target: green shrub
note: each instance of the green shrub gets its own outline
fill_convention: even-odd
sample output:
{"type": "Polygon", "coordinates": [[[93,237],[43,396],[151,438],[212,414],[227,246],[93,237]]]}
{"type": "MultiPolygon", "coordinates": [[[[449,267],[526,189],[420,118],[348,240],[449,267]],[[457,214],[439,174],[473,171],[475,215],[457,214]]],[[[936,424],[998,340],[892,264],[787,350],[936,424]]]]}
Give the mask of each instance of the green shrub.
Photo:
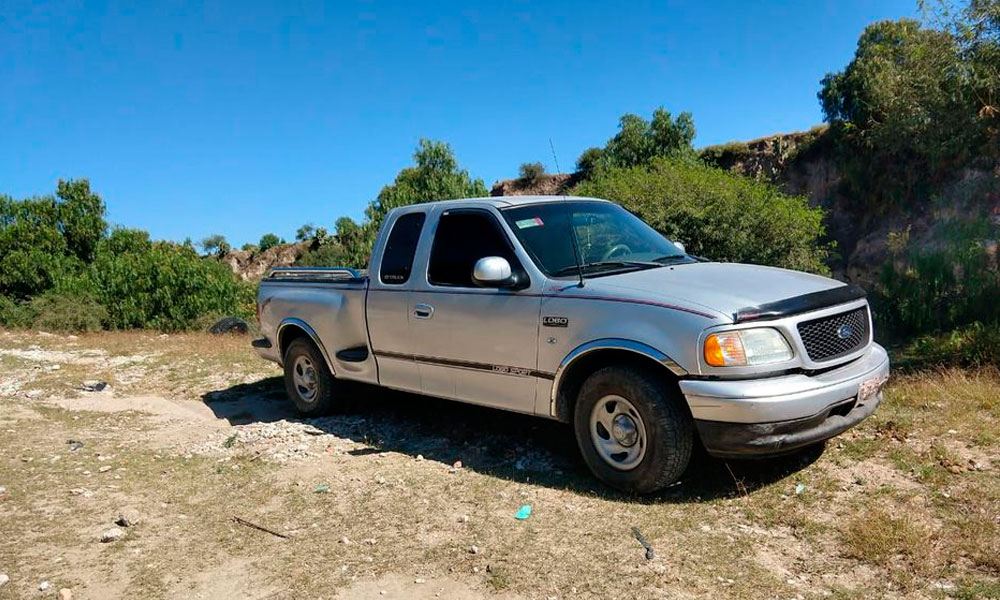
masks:
{"type": "Polygon", "coordinates": [[[227,266],[213,259],[200,257],[192,247],[166,242],[150,242],[146,232],[118,228],[98,246],[97,255],[84,277],[66,283],[61,287],[92,294],[108,310],[108,326],[119,329],[150,328],[165,330],[181,330],[193,327],[200,316],[206,314],[220,314],[250,318],[254,312],[254,286],[238,279],[227,266]]]}
{"type": "Polygon", "coordinates": [[[810,207],[804,198],[785,195],[772,185],[684,159],[658,158],[647,167],[597,169],[591,178],[574,188],[574,194],[614,200],[643,219],[670,239],[682,241],[690,253],[714,260],[753,263],[789,268],[824,274],[829,272],[825,264],[831,247],[822,241],[824,234],[823,209],[810,207]]]}
{"type": "Polygon", "coordinates": [[[91,193],[88,180],[59,180],[55,195],[18,200],[0,194],[0,294],[23,300],[48,290],[60,279],[76,272],[92,257],[94,249],[106,231],[105,208],[100,196],[91,193]]]}
{"type": "Polygon", "coordinates": [[[587,176],[595,170],[601,162],[604,155],[604,149],[597,147],[592,147],[585,150],[578,158],[576,162],[577,171],[587,176]]]}
{"type": "Polygon", "coordinates": [[[285,241],[281,239],[275,234],[271,233],[267,233],[261,237],[258,245],[261,252],[265,251],[274,246],[285,243],[285,241]]]}
{"type": "Polygon", "coordinates": [[[975,322],[969,325],[955,329],[947,333],[923,335],[902,346],[894,355],[901,366],[920,367],[931,365],[940,365],[976,367],[988,365],[1000,366],[1000,325],[975,322]]]}
{"type": "Polygon", "coordinates": [[[72,333],[98,331],[102,329],[108,317],[108,311],[92,297],[48,292],[32,299],[28,304],[28,310],[31,320],[31,326],[37,329],[72,333]]]}
{"type": "Polygon", "coordinates": [[[890,257],[883,267],[878,285],[872,300],[877,317],[888,333],[897,338],[956,330],[978,322],[988,327],[1000,323],[1000,271],[997,241],[1000,237],[1000,227],[983,218],[966,222],[949,221],[938,224],[935,245],[930,247],[910,241],[907,232],[890,236],[890,257]]]}
{"type": "Polygon", "coordinates": [[[6,296],[0,296],[0,326],[11,328],[27,328],[31,326],[32,316],[25,303],[17,301],[6,296]]]}
{"type": "Polygon", "coordinates": [[[544,165],[540,162],[530,162],[528,163],[522,163],[519,168],[519,175],[520,179],[529,183],[536,183],[546,172],[544,165]]]}
{"type": "Polygon", "coordinates": [[[343,266],[347,260],[344,249],[339,243],[332,241],[327,241],[307,251],[295,261],[296,266],[343,266]]]}

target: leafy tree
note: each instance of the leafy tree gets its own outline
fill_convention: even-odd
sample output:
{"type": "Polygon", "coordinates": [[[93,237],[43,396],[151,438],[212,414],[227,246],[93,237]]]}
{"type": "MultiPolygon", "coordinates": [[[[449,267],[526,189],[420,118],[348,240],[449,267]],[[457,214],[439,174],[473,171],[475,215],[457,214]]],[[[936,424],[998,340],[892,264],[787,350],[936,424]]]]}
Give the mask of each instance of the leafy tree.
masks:
{"type": "Polygon", "coordinates": [[[59,200],[58,206],[62,233],[66,240],[68,250],[85,263],[90,261],[98,243],[105,235],[107,228],[105,217],[106,210],[103,200],[96,194],[92,193],[88,179],[66,181],[58,180],[56,195],[59,200]]]}
{"type": "Polygon", "coordinates": [[[389,211],[394,208],[418,203],[467,197],[485,197],[488,193],[482,179],[472,179],[466,170],[460,169],[451,148],[447,143],[421,139],[414,155],[415,166],[405,168],[397,175],[393,183],[382,188],[376,199],[369,203],[365,211],[365,219],[361,225],[346,217],[337,220],[337,236],[344,249],[344,259],[348,266],[361,267],[366,265],[378,230],[389,211]]]}
{"type": "Polygon", "coordinates": [[[818,96],[826,118],[832,125],[839,144],[839,155],[850,187],[847,196],[861,198],[868,206],[883,210],[893,206],[918,205],[931,197],[934,188],[980,156],[998,153],[997,130],[1000,119],[996,104],[1000,88],[997,75],[1000,42],[990,32],[990,9],[1000,12],[998,0],[975,0],[944,29],[930,28],[912,19],[878,22],[867,27],[860,37],[854,57],[844,70],[825,76],[818,96]]]}
{"type": "Polygon", "coordinates": [[[217,261],[201,258],[193,248],[168,242],[150,242],[147,232],[131,229],[117,229],[98,245],[94,261],[80,277],[66,281],[60,288],[59,292],[93,296],[107,311],[107,322],[110,327],[123,329],[145,327],[166,330],[178,330],[192,328],[199,318],[207,314],[224,314],[248,317],[253,313],[253,287],[235,277],[229,267],[217,261]]]}
{"type": "Polygon", "coordinates": [[[682,111],[675,120],[668,111],[660,107],[654,111],[651,122],[635,114],[626,114],[621,117],[619,123],[619,132],[607,142],[603,150],[592,148],[588,150],[577,159],[578,170],[588,173],[601,166],[612,167],[627,167],[647,165],[655,158],[662,157],[695,156],[692,144],[695,134],[695,128],[692,114],[682,111]]]}
{"type": "Polygon", "coordinates": [[[537,182],[546,172],[544,165],[540,162],[522,163],[519,168],[519,178],[530,184],[537,182]]]}
{"type": "Polygon", "coordinates": [[[25,299],[50,289],[59,279],[80,269],[84,262],[89,261],[98,242],[105,234],[107,225],[104,219],[105,207],[100,197],[91,193],[88,180],[59,180],[56,195],[17,200],[0,194],[0,294],[17,299],[25,299]]]}
{"type": "Polygon", "coordinates": [[[249,243],[245,243],[241,248],[242,251],[249,252],[252,254],[258,253],[261,250],[257,244],[249,243]]]}
{"type": "Polygon", "coordinates": [[[597,147],[591,147],[584,151],[576,161],[576,166],[577,170],[585,175],[589,175],[601,162],[604,156],[604,149],[597,147]]]}
{"type": "Polygon", "coordinates": [[[265,251],[277,245],[285,243],[284,240],[280,239],[276,234],[268,233],[262,236],[258,244],[259,248],[261,252],[265,251]]]}
{"type": "Polygon", "coordinates": [[[297,241],[302,241],[313,238],[315,233],[315,226],[311,223],[307,223],[300,227],[296,232],[295,237],[297,241]]]}
{"type": "Polygon", "coordinates": [[[805,198],[785,195],[772,185],[684,159],[659,157],[646,166],[599,168],[590,179],[581,183],[573,192],[577,195],[607,198],[615,201],[642,218],[667,237],[684,242],[689,252],[715,260],[754,263],[822,273],[829,272],[824,263],[829,254],[830,247],[822,242],[824,232],[822,208],[810,208],[805,198]]]}
{"type": "Polygon", "coordinates": [[[219,234],[214,234],[203,238],[200,244],[205,252],[211,254],[215,254],[219,256],[223,256],[231,250],[231,246],[223,235],[219,234]]]}

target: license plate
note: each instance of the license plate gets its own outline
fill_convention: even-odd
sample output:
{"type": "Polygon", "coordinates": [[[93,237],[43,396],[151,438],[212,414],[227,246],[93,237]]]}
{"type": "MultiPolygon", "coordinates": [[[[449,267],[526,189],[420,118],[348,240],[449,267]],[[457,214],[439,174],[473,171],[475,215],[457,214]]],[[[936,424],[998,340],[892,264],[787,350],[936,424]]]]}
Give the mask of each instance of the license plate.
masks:
{"type": "Polygon", "coordinates": [[[875,396],[888,379],[888,376],[878,375],[864,381],[860,384],[857,398],[858,403],[862,403],[875,396]]]}

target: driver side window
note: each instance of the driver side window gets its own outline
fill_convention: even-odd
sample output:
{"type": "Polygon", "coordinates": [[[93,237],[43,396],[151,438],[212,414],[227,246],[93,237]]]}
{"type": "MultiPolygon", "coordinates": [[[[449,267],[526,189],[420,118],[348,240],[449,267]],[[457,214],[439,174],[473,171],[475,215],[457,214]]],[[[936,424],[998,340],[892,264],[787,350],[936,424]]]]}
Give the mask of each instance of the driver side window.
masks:
{"type": "Polygon", "coordinates": [[[432,247],[428,271],[428,280],[432,285],[466,287],[476,287],[472,280],[472,274],[475,264],[479,259],[490,256],[498,256],[506,259],[515,273],[523,271],[510,244],[496,221],[489,213],[479,210],[457,210],[444,212],[439,220],[432,247]]]}

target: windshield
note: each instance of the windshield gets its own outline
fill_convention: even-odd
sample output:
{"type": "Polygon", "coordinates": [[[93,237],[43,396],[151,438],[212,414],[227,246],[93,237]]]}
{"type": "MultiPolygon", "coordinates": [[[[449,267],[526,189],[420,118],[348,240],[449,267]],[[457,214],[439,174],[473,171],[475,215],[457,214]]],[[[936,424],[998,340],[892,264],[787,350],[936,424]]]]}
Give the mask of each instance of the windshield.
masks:
{"type": "Polygon", "coordinates": [[[687,258],[684,252],[641,220],[616,204],[605,202],[567,200],[522,206],[503,210],[503,214],[524,247],[542,271],[552,277],[573,276],[577,265],[567,217],[572,221],[580,247],[581,261],[585,274],[608,274],[622,270],[657,267],[669,262],[687,258]]]}

